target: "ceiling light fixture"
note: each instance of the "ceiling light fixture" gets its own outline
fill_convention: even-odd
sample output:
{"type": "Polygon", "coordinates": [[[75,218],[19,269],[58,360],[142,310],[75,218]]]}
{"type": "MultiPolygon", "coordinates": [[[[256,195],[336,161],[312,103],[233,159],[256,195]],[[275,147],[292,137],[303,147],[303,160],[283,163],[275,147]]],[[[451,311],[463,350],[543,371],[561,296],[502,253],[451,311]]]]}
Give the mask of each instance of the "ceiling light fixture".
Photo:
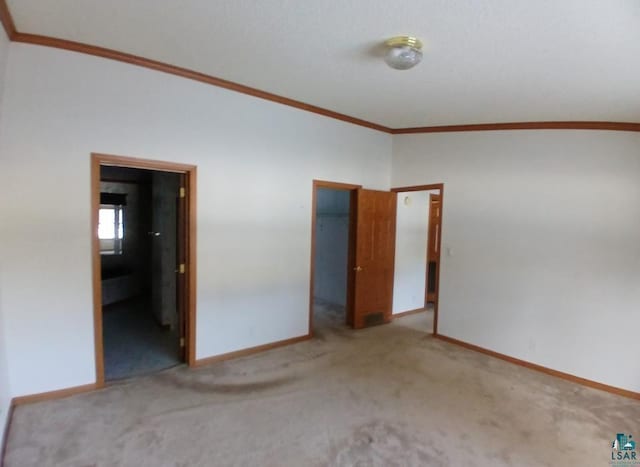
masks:
{"type": "Polygon", "coordinates": [[[420,63],[422,56],[422,42],[417,38],[410,36],[398,36],[389,39],[384,43],[387,47],[387,51],[385,55],[385,62],[392,68],[399,70],[406,70],[411,68],[420,63]]]}

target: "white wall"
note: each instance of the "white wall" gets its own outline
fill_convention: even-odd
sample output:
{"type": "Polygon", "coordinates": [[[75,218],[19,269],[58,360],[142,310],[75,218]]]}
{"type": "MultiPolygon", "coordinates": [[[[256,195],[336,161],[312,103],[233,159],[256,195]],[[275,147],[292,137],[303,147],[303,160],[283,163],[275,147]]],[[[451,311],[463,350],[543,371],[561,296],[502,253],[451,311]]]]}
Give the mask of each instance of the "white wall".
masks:
{"type": "Polygon", "coordinates": [[[388,189],[390,185],[390,135],[159,72],[72,52],[22,44],[11,44],[4,110],[11,118],[2,121],[0,186],[4,187],[0,203],[1,306],[4,313],[12,396],[33,393],[89,383],[95,381],[91,287],[90,152],[100,152],[194,164],[198,166],[198,211],[197,358],[201,358],[307,334],[308,325],[309,274],[312,178],[362,184],[369,188],[388,189]]]}
{"type": "Polygon", "coordinates": [[[398,192],[397,201],[396,239],[393,300],[393,314],[424,308],[426,293],[427,244],[429,218],[430,198],[431,193],[435,193],[439,191],[398,192]],[[409,202],[404,201],[408,198],[409,202]]]}
{"type": "Polygon", "coordinates": [[[347,278],[347,268],[349,244],[349,226],[350,192],[343,190],[318,189],[316,204],[316,239],[314,285],[314,297],[342,306],[346,306],[347,278]]]}
{"type": "Polygon", "coordinates": [[[592,380],[638,392],[640,389],[640,340],[637,335],[640,324],[640,134],[624,132],[548,130],[433,134],[393,136],[393,186],[444,182],[439,333],[493,350],[592,380]]]}
{"type": "MultiPolygon", "coordinates": [[[[0,439],[2,441],[11,398],[6,350],[6,345],[7,331],[4,316],[5,311],[2,299],[4,286],[0,280],[0,439]]],[[[0,142],[3,138],[3,134],[1,130],[1,124],[5,117],[3,110],[3,100],[4,94],[6,65],[8,60],[9,44],[4,28],[0,27],[0,142]]],[[[0,256],[0,277],[3,273],[4,265],[0,256]]],[[[0,167],[2,167],[3,154],[0,148],[0,167]]],[[[4,238],[0,235],[0,239],[4,238]]],[[[4,222],[3,219],[0,223],[4,222]]]]}
{"type": "MultiPolygon", "coordinates": [[[[91,151],[198,164],[198,230],[197,355],[198,359],[307,333],[312,178],[363,184],[367,188],[389,189],[391,136],[177,77],[100,58],[23,44],[11,44],[0,124],[0,219],[0,325],[0,407],[6,411],[7,398],[94,382],[89,185],[91,151]],[[10,388],[7,395],[7,360],[10,388]]],[[[621,132],[515,131],[393,136],[393,186],[444,182],[440,332],[502,353],[615,386],[640,392],[640,342],[638,338],[640,294],[640,135],[621,132]]],[[[0,68],[7,48],[5,37],[0,40],[0,68]]]]}

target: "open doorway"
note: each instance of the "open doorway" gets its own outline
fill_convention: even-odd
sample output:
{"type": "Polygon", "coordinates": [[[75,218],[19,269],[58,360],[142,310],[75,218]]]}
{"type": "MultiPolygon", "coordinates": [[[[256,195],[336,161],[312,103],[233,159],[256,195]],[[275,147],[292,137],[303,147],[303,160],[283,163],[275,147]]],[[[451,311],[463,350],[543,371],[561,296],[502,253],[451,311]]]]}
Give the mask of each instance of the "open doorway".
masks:
{"type": "Polygon", "coordinates": [[[314,181],[313,191],[312,254],[312,272],[310,300],[311,304],[310,317],[310,333],[319,329],[333,329],[352,324],[352,289],[353,273],[352,269],[354,236],[354,212],[355,192],[360,186],[328,182],[314,181]]]}
{"type": "Polygon", "coordinates": [[[427,250],[426,297],[426,305],[434,305],[436,301],[436,278],[438,274],[440,258],[439,245],[439,241],[441,229],[441,202],[439,190],[428,191],[429,195],[429,210],[428,227],[427,250]]]}
{"type": "Polygon", "coordinates": [[[397,188],[391,190],[398,194],[397,205],[396,247],[393,314],[394,318],[410,315],[416,315],[412,320],[422,329],[427,328],[437,335],[438,313],[438,301],[442,229],[442,205],[444,188],[442,184],[397,188]]]}
{"type": "Polygon", "coordinates": [[[94,154],[92,158],[93,229],[94,261],[94,311],[97,384],[159,371],[184,362],[193,363],[194,293],[195,278],[193,268],[195,257],[194,217],[195,195],[195,167],[159,162],[94,154]]]}
{"type": "Polygon", "coordinates": [[[314,335],[314,317],[318,324],[334,329],[348,325],[356,329],[390,323],[392,313],[392,306],[397,193],[366,189],[362,186],[314,180],[313,185],[312,210],[311,275],[309,310],[309,334],[314,335]]]}

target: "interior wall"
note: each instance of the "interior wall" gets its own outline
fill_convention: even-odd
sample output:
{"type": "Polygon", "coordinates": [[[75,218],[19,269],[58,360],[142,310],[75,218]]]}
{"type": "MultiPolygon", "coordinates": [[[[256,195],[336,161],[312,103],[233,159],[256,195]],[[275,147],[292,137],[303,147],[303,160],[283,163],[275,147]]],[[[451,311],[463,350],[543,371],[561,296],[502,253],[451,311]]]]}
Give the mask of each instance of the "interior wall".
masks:
{"type": "Polygon", "coordinates": [[[343,190],[336,190],[319,188],[317,192],[316,221],[316,239],[314,282],[314,297],[342,307],[346,306],[348,249],[349,243],[349,226],[350,192],[343,190]]]}
{"type": "Polygon", "coordinates": [[[626,357],[640,354],[638,303],[640,299],[640,134],[627,132],[552,130],[536,131],[468,132],[393,136],[393,187],[444,182],[439,328],[441,334],[554,369],[632,391],[640,391],[640,360],[626,357]]]}
{"type": "MultiPolygon", "coordinates": [[[[6,267],[2,255],[0,255],[0,440],[3,439],[6,421],[10,405],[11,393],[7,360],[7,352],[6,348],[7,330],[4,316],[5,310],[2,299],[4,288],[1,278],[6,274],[6,267]]],[[[9,41],[6,35],[4,28],[0,27],[0,142],[3,138],[2,127],[2,123],[6,116],[3,104],[4,100],[5,76],[9,50],[9,41]]],[[[4,158],[0,148],[0,163],[4,158]]]]}
{"type": "Polygon", "coordinates": [[[3,265],[1,307],[5,315],[6,341],[13,397],[95,382],[91,270],[90,153],[98,152],[198,165],[197,234],[197,289],[196,358],[203,358],[304,335],[308,333],[312,179],[320,179],[359,184],[375,189],[390,189],[391,135],[190,80],[123,63],[56,49],[12,42],[3,111],[12,118],[2,120],[0,147],[2,158],[0,210],[0,255],[3,265]]]}
{"type": "Polygon", "coordinates": [[[397,198],[396,241],[394,275],[393,314],[425,308],[426,286],[428,233],[430,200],[430,195],[438,193],[438,189],[428,191],[399,192],[397,198]]]}

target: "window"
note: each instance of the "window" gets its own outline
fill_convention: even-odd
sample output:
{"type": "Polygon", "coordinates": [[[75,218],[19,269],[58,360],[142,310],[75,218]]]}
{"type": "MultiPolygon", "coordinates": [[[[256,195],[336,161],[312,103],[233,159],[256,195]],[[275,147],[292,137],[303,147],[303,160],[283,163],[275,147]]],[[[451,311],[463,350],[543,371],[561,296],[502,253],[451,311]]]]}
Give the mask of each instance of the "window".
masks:
{"type": "Polygon", "coordinates": [[[100,250],[101,254],[108,254],[117,255],[122,254],[123,250],[124,228],[124,209],[122,205],[101,205],[99,211],[98,234],[100,245],[100,250]]]}

